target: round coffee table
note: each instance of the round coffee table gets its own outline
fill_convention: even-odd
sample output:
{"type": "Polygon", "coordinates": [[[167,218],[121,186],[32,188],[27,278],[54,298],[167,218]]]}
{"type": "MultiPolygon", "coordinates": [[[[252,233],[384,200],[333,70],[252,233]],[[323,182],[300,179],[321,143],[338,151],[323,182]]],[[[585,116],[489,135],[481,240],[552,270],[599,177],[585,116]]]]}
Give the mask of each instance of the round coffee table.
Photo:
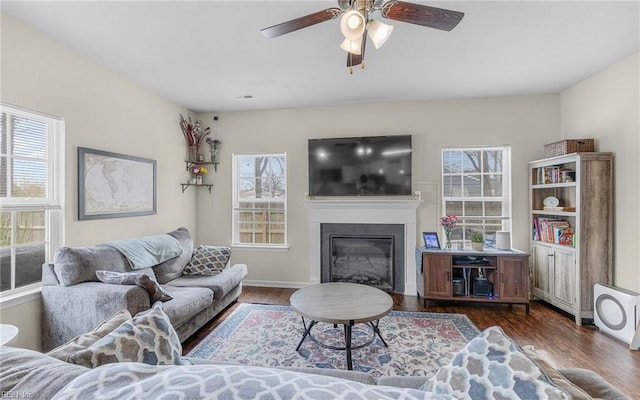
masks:
{"type": "Polygon", "coordinates": [[[0,345],[9,345],[13,343],[17,338],[19,330],[16,326],[9,324],[0,324],[0,345]]]}
{"type": "Polygon", "coordinates": [[[346,351],[347,363],[347,369],[352,370],[352,349],[362,347],[371,343],[377,334],[386,348],[388,347],[381,335],[378,327],[380,319],[391,311],[393,304],[392,298],[382,290],[369,286],[359,284],[339,282],[341,283],[322,283],[306,287],[294,292],[290,298],[291,307],[302,316],[303,325],[305,329],[303,336],[295,350],[298,351],[308,335],[321,346],[346,351]],[[345,347],[337,347],[324,344],[314,339],[310,332],[313,327],[318,321],[336,325],[340,324],[344,326],[345,342],[345,347]],[[352,327],[358,323],[369,323],[373,330],[373,335],[371,340],[356,347],[352,347],[352,327]],[[311,321],[307,326],[305,318],[311,321]]]}

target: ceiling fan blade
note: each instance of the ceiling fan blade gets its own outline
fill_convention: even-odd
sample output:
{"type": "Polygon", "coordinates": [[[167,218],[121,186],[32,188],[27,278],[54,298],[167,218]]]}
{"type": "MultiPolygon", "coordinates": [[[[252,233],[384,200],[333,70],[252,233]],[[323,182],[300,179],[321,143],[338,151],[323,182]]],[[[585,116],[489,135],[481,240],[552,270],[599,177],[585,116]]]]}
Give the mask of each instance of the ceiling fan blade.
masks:
{"type": "Polygon", "coordinates": [[[341,15],[343,11],[339,8],[333,7],[335,8],[330,8],[320,11],[295,19],[266,28],[265,28],[260,31],[262,35],[268,38],[272,38],[292,32],[326,21],[336,18],[341,15]]]}
{"type": "Polygon", "coordinates": [[[432,28],[448,31],[452,30],[463,18],[464,13],[456,11],[449,10],[428,6],[400,1],[391,1],[384,4],[381,11],[383,16],[390,19],[419,25],[432,28]]]}

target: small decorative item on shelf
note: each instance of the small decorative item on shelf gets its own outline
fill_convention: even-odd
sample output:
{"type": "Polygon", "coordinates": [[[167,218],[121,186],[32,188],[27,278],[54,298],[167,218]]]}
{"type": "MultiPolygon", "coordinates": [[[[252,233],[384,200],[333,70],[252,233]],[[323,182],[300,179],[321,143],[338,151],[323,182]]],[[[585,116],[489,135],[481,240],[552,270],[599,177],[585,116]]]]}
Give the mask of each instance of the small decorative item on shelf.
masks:
{"type": "Polygon", "coordinates": [[[209,145],[210,149],[210,159],[214,166],[214,169],[217,173],[217,166],[219,163],[218,151],[221,144],[221,141],[217,139],[213,139],[209,137],[209,138],[206,139],[206,143],[209,145]]]}
{"type": "Polygon", "coordinates": [[[472,231],[470,237],[472,246],[472,250],[479,251],[483,250],[484,246],[484,236],[482,232],[472,231]]]}
{"type": "Polygon", "coordinates": [[[203,182],[203,175],[207,173],[208,171],[204,166],[200,165],[195,165],[191,167],[191,171],[194,175],[196,180],[195,183],[198,184],[202,184],[203,182]]]}
{"type": "Polygon", "coordinates": [[[445,243],[447,250],[452,248],[451,238],[452,230],[456,226],[458,219],[455,215],[448,215],[440,218],[440,223],[443,228],[445,232],[446,244],[445,243]]]}
{"type": "Polygon", "coordinates": [[[186,141],[188,148],[187,161],[197,162],[205,159],[200,160],[198,152],[200,146],[205,137],[210,133],[210,127],[202,128],[202,123],[199,121],[192,122],[191,117],[187,121],[180,113],[180,126],[186,141]]]}

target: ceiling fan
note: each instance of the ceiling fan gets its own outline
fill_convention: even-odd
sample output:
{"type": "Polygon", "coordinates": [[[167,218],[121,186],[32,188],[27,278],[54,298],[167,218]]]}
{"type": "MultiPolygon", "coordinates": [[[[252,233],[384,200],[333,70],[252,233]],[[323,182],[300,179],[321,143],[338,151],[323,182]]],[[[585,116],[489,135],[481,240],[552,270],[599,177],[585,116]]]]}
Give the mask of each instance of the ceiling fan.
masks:
{"type": "Polygon", "coordinates": [[[262,35],[268,38],[273,38],[342,16],[340,26],[342,32],[345,38],[340,47],[347,52],[347,66],[352,74],[353,66],[361,65],[364,69],[364,56],[367,36],[371,39],[376,49],[382,46],[393,30],[393,26],[371,19],[371,15],[379,10],[383,18],[410,23],[446,31],[452,30],[463,18],[465,13],[407,2],[393,0],[383,3],[384,0],[338,0],[338,6],[319,11],[260,30],[262,35]]]}

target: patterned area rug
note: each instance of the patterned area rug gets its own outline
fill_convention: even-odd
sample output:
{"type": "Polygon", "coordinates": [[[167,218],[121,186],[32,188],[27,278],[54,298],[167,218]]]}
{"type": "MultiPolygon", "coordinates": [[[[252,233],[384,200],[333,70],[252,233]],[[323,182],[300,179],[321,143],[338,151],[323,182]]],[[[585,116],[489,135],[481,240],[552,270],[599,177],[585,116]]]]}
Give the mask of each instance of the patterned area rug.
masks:
{"type": "MultiPolygon", "coordinates": [[[[299,352],[294,351],[304,331],[301,317],[288,306],[249,304],[240,304],[237,309],[186,355],[191,357],[256,366],[301,367],[346,369],[346,356],[344,350],[332,350],[320,346],[308,338],[303,343],[299,352]]],[[[374,376],[410,375],[419,376],[429,375],[450,360],[454,354],[480,332],[465,314],[453,314],[393,311],[380,320],[379,327],[383,337],[389,347],[385,347],[378,337],[369,345],[353,351],[353,369],[369,373],[374,376]]],[[[318,323],[312,330],[314,337],[321,342],[344,347],[344,334],[341,324],[336,328],[331,324],[318,323]]],[[[353,347],[366,342],[373,333],[368,324],[357,324],[353,329],[353,347]]]]}

